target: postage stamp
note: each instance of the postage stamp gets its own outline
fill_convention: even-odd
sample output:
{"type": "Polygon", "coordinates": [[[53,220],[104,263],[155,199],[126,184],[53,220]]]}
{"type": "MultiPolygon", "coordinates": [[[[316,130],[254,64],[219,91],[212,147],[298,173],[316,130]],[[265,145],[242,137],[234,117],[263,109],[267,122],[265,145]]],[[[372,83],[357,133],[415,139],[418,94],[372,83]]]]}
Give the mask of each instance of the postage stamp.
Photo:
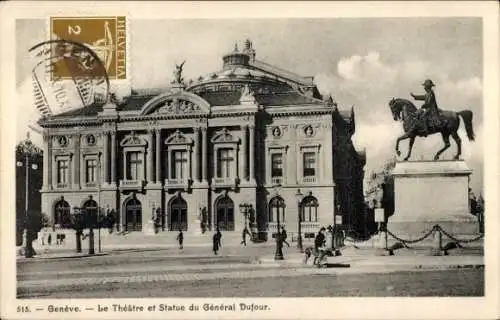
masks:
{"type": "MultiPolygon", "coordinates": [[[[51,35],[51,39],[60,39],[69,40],[86,45],[95,52],[103,62],[109,79],[126,79],[127,74],[126,67],[126,18],[123,16],[116,17],[51,17],[50,21],[51,35]]],[[[75,70],[69,70],[65,68],[59,68],[54,71],[54,76],[58,77],[69,78],[71,74],[75,74],[75,70]]]]}
{"type": "Polygon", "coordinates": [[[125,2],[122,9],[85,3],[75,9],[31,6],[29,15],[17,10],[11,17],[14,59],[6,59],[1,47],[0,144],[7,159],[0,182],[2,259],[9,263],[2,271],[2,318],[166,318],[173,319],[314,318],[443,318],[439,312],[450,318],[491,318],[492,277],[496,267],[488,257],[499,243],[493,224],[500,218],[493,162],[498,165],[498,97],[487,97],[498,85],[498,52],[487,46],[498,41],[498,18],[486,4],[470,11],[446,4],[439,10],[421,3],[427,10],[388,6],[296,3],[251,5],[244,11],[229,3],[217,6],[205,2],[180,4],[182,11],[161,2],[154,10],[125,2]],[[409,297],[432,299],[432,306],[411,308],[409,297]],[[15,90],[2,90],[15,79],[15,90]],[[395,303],[388,299],[406,297],[395,303]],[[10,96],[5,104],[3,92],[10,96]]]}

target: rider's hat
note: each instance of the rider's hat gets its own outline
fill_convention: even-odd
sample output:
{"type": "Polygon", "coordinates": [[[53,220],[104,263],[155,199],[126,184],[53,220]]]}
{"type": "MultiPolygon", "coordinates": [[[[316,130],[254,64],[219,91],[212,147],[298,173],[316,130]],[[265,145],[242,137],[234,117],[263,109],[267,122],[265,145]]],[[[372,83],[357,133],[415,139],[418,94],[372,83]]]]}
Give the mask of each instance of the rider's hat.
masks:
{"type": "Polygon", "coordinates": [[[428,86],[432,87],[436,85],[431,81],[433,80],[427,79],[423,82],[425,83],[422,83],[422,86],[426,87],[428,86]]]}

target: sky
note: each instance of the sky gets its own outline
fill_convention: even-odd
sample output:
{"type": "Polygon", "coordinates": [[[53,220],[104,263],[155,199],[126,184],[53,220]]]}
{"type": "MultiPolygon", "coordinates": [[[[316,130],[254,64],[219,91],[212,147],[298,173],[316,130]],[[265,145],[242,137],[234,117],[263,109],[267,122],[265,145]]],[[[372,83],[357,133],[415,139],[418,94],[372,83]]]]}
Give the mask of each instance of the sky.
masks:
{"type": "MultiPolygon", "coordinates": [[[[475,142],[468,142],[462,123],[459,133],[462,138],[463,150],[462,157],[473,170],[471,185],[476,194],[482,192],[483,174],[483,62],[482,23],[480,18],[336,18],[332,19],[281,19],[217,20],[213,19],[195,20],[130,20],[128,25],[129,77],[127,82],[112,85],[121,94],[126,94],[131,88],[166,87],[171,81],[175,65],[185,60],[184,78],[188,80],[222,68],[222,55],[233,50],[236,41],[241,49],[244,39],[251,39],[258,59],[304,76],[313,76],[321,93],[332,95],[342,109],[350,109],[353,105],[356,116],[356,133],[353,138],[357,150],[365,149],[367,154],[366,176],[382,167],[387,160],[393,157],[396,137],[402,134],[402,124],[394,121],[388,107],[389,100],[393,97],[411,98],[409,93],[423,93],[422,82],[429,77],[436,84],[435,91],[439,108],[458,111],[470,108],[474,113],[475,142]]],[[[43,20],[18,20],[16,27],[16,41],[18,104],[17,133],[18,141],[25,137],[28,123],[36,121],[38,115],[30,100],[31,91],[30,64],[28,50],[31,46],[48,38],[47,23],[43,20]]],[[[443,143],[440,135],[434,135],[424,139],[416,139],[412,160],[431,159],[443,143]]],[[[456,146],[453,141],[451,147],[441,157],[450,160],[456,151],[456,146]]],[[[399,146],[404,155],[407,150],[407,142],[403,141],[399,146]]],[[[40,143],[42,138],[33,132],[35,142],[40,143]]]]}

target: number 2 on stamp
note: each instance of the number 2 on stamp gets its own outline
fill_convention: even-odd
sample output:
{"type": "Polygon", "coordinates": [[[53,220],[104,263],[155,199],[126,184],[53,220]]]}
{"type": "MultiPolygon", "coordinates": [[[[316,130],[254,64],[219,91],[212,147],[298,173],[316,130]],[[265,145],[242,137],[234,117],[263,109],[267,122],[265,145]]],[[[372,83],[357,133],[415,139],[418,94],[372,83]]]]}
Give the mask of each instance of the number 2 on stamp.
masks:
{"type": "Polygon", "coordinates": [[[72,35],[70,34],[79,35],[81,33],[81,29],[80,25],[76,25],[74,26],[68,25],[68,34],[72,35]]]}

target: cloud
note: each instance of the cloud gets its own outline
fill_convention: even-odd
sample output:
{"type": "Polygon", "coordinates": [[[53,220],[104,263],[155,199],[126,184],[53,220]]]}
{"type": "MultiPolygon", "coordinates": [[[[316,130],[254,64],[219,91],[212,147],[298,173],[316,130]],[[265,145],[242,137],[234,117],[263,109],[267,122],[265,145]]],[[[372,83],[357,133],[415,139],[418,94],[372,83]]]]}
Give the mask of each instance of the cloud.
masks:
{"type": "MultiPolygon", "coordinates": [[[[337,63],[335,73],[321,73],[314,76],[320,93],[330,93],[338,102],[340,106],[355,106],[357,128],[353,140],[357,148],[366,148],[367,156],[367,172],[381,168],[386,161],[394,156],[396,139],[403,133],[402,124],[398,122],[394,122],[387,103],[394,97],[399,97],[411,99],[409,92],[423,93],[422,82],[429,77],[437,84],[435,89],[438,105],[443,109],[458,111],[468,109],[474,111],[474,123],[476,134],[476,140],[473,144],[467,140],[462,120],[459,134],[462,138],[462,157],[480,173],[473,176],[473,185],[480,186],[482,182],[482,167],[483,163],[482,132],[482,92],[483,88],[481,80],[477,75],[458,79],[453,79],[438,66],[426,61],[416,59],[391,63],[385,62],[382,56],[376,51],[371,51],[365,55],[355,55],[341,58],[337,63]]],[[[431,159],[438,150],[444,146],[440,135],[432,135],[425,139],[417,139],[414,146],[411,159],[431,159]]],[[[442,158],[451,159],[457,150],[453,139],[451,147],[443,154],[442,158]]],[[[400,142],[400,150],[405,156],[408,148],[408,140],[400,142]]],[[[422,102],[415,102],[419,107],[422,102]]]]}

